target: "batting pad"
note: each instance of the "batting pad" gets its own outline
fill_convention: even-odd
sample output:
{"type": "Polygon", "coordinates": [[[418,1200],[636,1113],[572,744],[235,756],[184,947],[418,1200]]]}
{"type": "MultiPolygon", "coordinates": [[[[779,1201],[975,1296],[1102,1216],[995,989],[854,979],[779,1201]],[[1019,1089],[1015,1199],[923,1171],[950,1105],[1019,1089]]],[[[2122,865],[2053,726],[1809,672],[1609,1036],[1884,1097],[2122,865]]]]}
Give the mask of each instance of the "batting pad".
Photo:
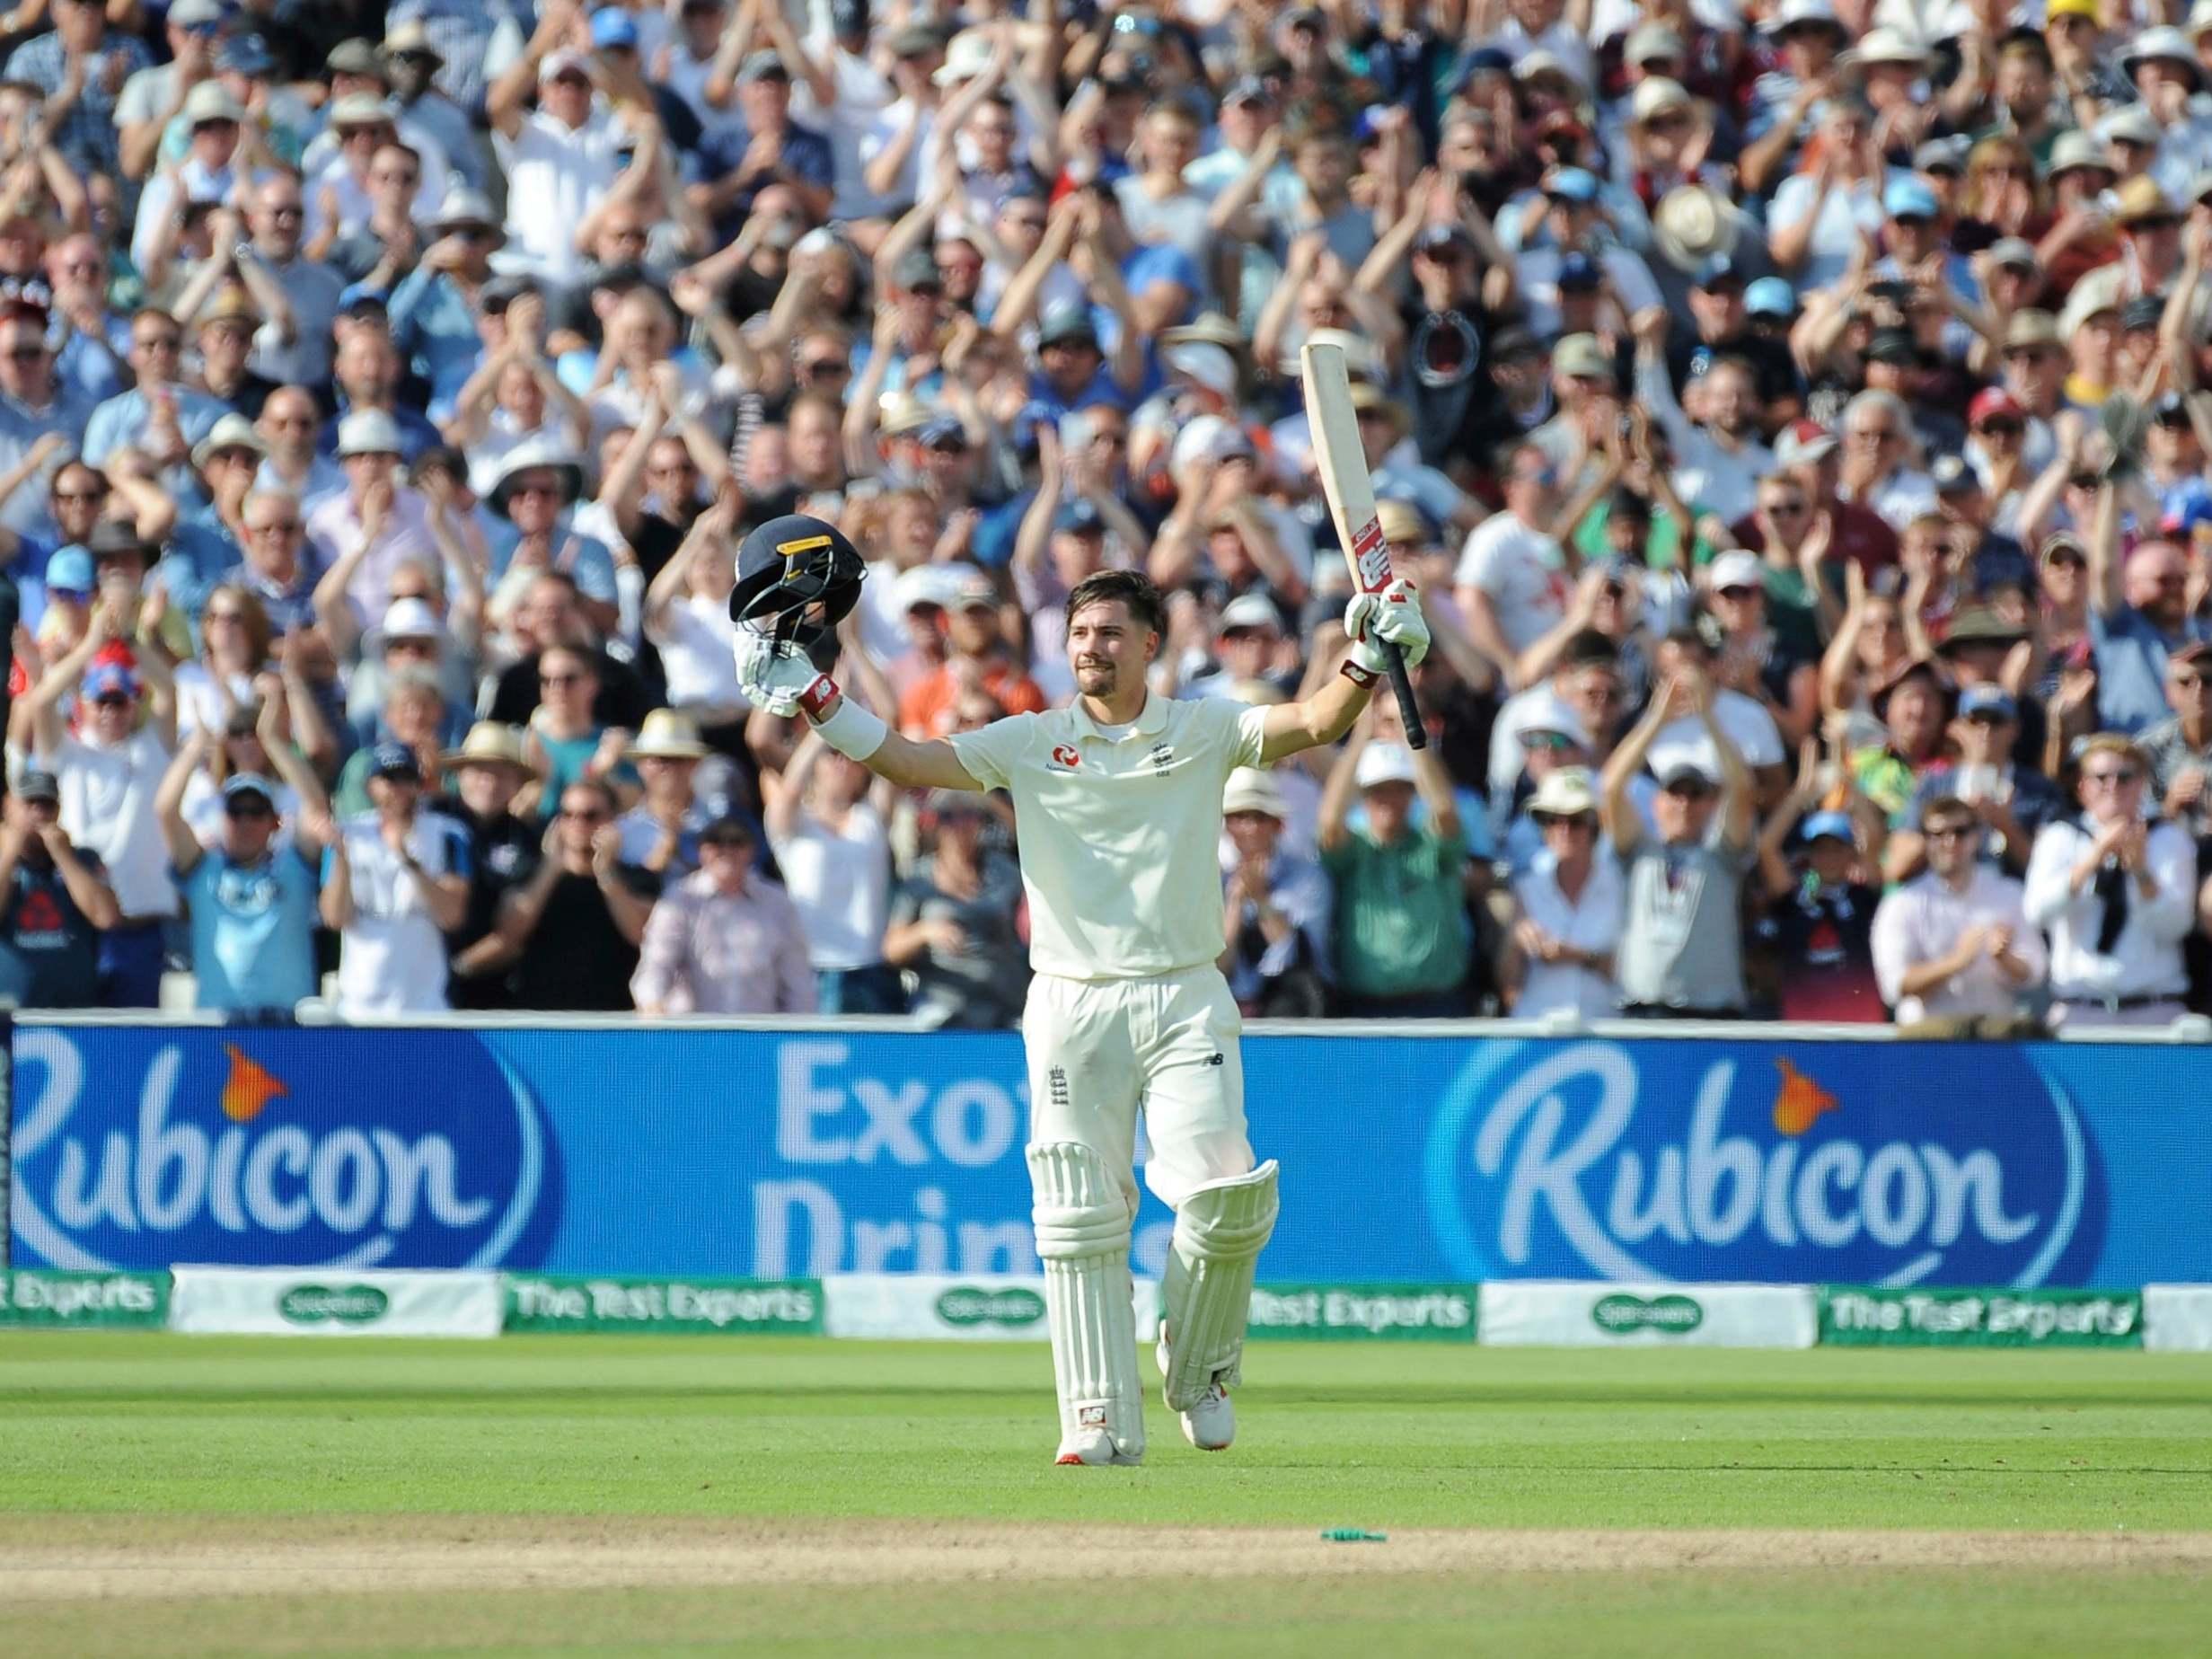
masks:
{"type": "Polygon", "coordinates": [[[1276,1161],[1271,1160],[1246,1176],[1203,1184],[1185,1198],[1177,1214],[1162,1288],[1170,1355],[1164,1389],[1167,1404],[1180,1412],[1199,1402],[1218,1375],[1226,1389],[1237,1385],[1257,1258],[1273,1232],[1279,1211],[1276,1161]]]}
{"type": "Polygon", "coordinates": [[[1034,1193],[1033,1221],[1036,1248],[1044,1269],[1046,1303],[1064,1440],[1105,1430],[1123,1456],[1134,1460],[1143,1452],[1142,1389],[1137,1372],[1132,1283],[1129,1261],[1132,1209],[1124,1192],[1096,1152],[1080,1143],[1031,1144],[1027,1151],[1034,1193]]]}

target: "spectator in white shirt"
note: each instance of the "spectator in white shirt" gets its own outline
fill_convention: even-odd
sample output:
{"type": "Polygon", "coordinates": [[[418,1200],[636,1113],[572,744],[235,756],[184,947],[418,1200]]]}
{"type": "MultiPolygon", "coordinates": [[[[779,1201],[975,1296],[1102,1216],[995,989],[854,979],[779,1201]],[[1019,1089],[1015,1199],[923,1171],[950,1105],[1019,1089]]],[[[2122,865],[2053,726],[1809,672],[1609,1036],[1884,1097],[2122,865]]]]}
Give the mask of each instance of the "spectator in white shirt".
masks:
{"type": "Polygon", "coordinates": [[[555,49],[574,21],[573,9],[551,4],[541,11],[539,25],[521,55],[488,93],[487,110],[496,154],[508,179],[507,241],[498,263],[556,283],[573,281],[583,267],[575,233],[612,188],[624,130],[612,116],[595,110],[592,61],[578,52],[555,49]],[[538,97],[534,111],[523,107],[533,86],[538,97]]]}
{"type": "Polygon", "coordinates": [[[423,779],[417,754],[401,743],[377,745],[367,787],[374,808],[341,823],[329,849],[320,908],[323,923],[341,933],[338,1006],[346,1016],[445,1010],[447,1006],[448,963],[444,934],[463,925],[470,894],[470,834],[458,821],[421,808],[423,779]]]}
{"type": "Polygon", "coordinates": [[[413,560],[440,569],[440,557],[428,528],[427,506],[419,493],[399,480],[401,442],[397,424],[382,410],[360,410],[343,417],[339,427],[338,453],[348,481],[348,490],[323,501],[306,516],[306,535],[326,571],[317,585],[315,602],[319,612],[341,602],[352,605],[357,631],[382,619],[389,607],[393,577],[401,564],[413,560]]]}
{"type": "Polygon", "coordinates": [[[1588,769],[1570,766],[1547,774],[1528,807],[1543,837],[1544,850],[1513,889],[1520,913],[1510,933],[1501,983],[1519,988],[1511,1003],[1514,1017],[1528,1019],[1568,1012],[1585,1019],[1614,1017],[1621,998],[1613,978],[1613,956],[1620,933],[1625,893],[1617,860],[1597,857],[1600,834],[1596,791],[1588,769]]]}
{"type": "Polygon", "coordinates": [[[648,587],[643,604],[643,631],[660,654],[670,706],[688,714],[702,728],[723,726],[742,719],[747,706],[737,682],[730,640],[727,602],[734,578],[735,543],[731,534],[738,496],[728,492],[696,518],[677,551],[648,587]]]}
{"type": "Polygon", "coordinates": [[[762,772],[763,820],[789,897],[798,911],[815,980],[820,1013],[897,1014],[905,1011],[906,999],[899,974],[884,958],[883,941],[889,917],[892,876],[890,842],[884,814],[890,786],[877,788],[868,769],[829,748],[810,729],[797,746],[783,772],[762,772]]]}
{"type": "Polygon", "coordinates": [[[2025,917],[2022,885],[1978,857],[1985,831],[1974,805],[1943,795],[1924,803],[1916,826],[1926,848],[1928,872],[1884,896],[1873,915],[1871,946],[1877,983],[1899,1025],[1932,1019],[2004,1018],[2014,1012],[2023,992],[2041,980],[2049,962],[2042,937],[2025,917]]]}
{"type": "Polygon", "coordinates": [[[1753,367],[1742,359],[1721,355],[1696,384],[1698,420],[1694,424],[1674,396],[1665,352],[1670,317],[1663,306],[1655,305],[1637,314],[1634,323],[1637,340],[1635,393],[1639,401],[1665,431],[1676,452],[1672,475],[1681,494],[1730,523],[1751,513],[1757,505],[1758,481],[1774,469],[1776,456],[1758,437],[1762,409],[1753,367]]]}
{"type": "MultiPolygon", "coordinates": [[[[1712,715],[1751,770],[1758,788],[1758,801],[1762,809],[1779,800],[1788,783],[1782,737],[1772,716],[1759,700],[1729,689],[1714,688],[1712,715]]],[[[1653,775],[1662,777],[1687,765],[1717,777],[1721,770],[1707,727],[1698,717],[1689,714],[1662,726],[1652,742],[1649,764],[1653,775]]],[[[1717,653],[1703,633],[1692,626],[1669,632],[1653,655],[1657,680],[1691,673],[1710,677],[1715,666],[1717,653]]]]}
{"type": "Polygon", "coordinates": [[[1514,671],[1521,653],[1564,618],[1576,560],[1571,543],[1562,543],[1555,520],[1560,506],[1557,472],[1542,450],[1532,444],[1522,444],[1512,451],[1503,482],[1506,509],[1488,518],[1467,536],[1455,576],[1456,597],[1469,638],[1510,684],[1518,684],[1514,671]]]}
{"type": "Polygon", "coordinates": [[[2050,938],[2050,979],[2058,1019],[2070,1026],[2164,1024],[2181,1013],[2188,984],[2181,943],[2197,923],[2195,845],[2187,832],[2169,821],[2148,822],[2143,814],[2149,767],[2141,751],[2123,735],[2104,732],[2086,740],[2078,759],[2078,794],[2085,810],[2081,818],[2054,821],[2038,833],[2025,880],[2025,912],[2050,938]]]}
{"type": "MultiPolygon", "coordinates": [[[[139,644],[135,669],[119,640],[113,600],[105,596],[94,604],[84,638],[41,677],[26,699],[37,766],[59,779],[62,826],[75,845],[99,855],[121,913],[118,924],[102,936],[99,975],[103,1006],[124,1008],[157,1007],[163,961],[163,923],[178,913],[179,905],[154,799],[176,742],[174,682],[159,650],[139,644]],[[59,705],[74,693],[83,728],[77,736],[67,731],[59,705]],[[142,693],[149,692],[150,720],[139,727],[142,693]]],[[[150,608],[142,613],[142,630],[153,620],[150,608]]]]}

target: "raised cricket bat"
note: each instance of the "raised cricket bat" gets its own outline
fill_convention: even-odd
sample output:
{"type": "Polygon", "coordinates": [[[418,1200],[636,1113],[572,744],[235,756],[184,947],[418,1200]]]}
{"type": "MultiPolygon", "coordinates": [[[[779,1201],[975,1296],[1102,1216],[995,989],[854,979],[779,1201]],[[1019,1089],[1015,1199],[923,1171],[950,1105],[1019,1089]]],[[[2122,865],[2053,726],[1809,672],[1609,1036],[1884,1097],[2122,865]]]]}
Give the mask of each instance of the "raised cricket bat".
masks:
{"type": "MultiPolygon", "coordinates": [[[[1379,594],[1393,578],[1388,549],[1379,525],[1376,501],[1360,437],[1343,347],[1331,341],[1305,345],[1300,354],[1306,407],[1318,471],[1338,538],[1358,591],[1379,594]]],[[[1385,656],[1407,745],[1415,750],[1426,747],[1427,732],[1398,647],[1378,638],[1374,642],[1385,656]]]]}

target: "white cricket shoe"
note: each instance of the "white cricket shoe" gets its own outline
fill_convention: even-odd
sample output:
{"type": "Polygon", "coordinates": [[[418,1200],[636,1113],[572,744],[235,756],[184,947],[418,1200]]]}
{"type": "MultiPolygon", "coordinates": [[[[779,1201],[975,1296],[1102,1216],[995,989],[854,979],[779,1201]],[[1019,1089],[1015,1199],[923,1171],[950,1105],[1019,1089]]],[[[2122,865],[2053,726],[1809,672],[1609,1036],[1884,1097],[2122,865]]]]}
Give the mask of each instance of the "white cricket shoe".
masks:
{"type": "Polygon", "coordinates": [[[1120,1449],[1104,1429],[1086,1430],[1062,1441],[1055,1460],[1056,1466],[1134,1466],[1141,1463],[1141,1453],[1132,1455],[1120,1449]]]}
{"type": "MultiPolygon", "coordinates": [[[[1229,1448],[1235,1437],[1235,1412],[1226,1390],[1217,1379],[1210,1384],[1205,1396],[1190,1409],[1178,1412],[1183,1432],[1189,1443],[1201,1451],[1216,1451],[1229,1448]]],[[[1156,1363],[1164,1379],[1171,1368],[1171,1354],[1165,1324],[1156,1346],[1156,1363]]]]}

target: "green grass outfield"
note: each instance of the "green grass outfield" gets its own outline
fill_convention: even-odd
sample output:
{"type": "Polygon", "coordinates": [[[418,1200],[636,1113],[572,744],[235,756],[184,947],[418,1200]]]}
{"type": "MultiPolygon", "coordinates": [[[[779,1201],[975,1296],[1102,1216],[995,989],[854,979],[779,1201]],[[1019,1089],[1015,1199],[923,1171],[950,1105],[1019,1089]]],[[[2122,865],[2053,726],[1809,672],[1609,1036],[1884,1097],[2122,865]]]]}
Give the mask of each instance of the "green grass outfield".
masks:
{"type": "Polygon", "coordinates": [[[1206,1654],[1445,1651],[1520,1653],[1884,1653],[1930,1639],[1950,1653],[2203,1652],[2212,1641],[2212,1549],[2179,1559],[2129,1555],[2134,1535],[2212,1532],[2212,1356],[2084,1352],[1519,1350],[1423,1345],[1255,1344],[1232,1452],[1194,1453],[1154,1399],[1141,1470],[1055,1469],[1049,1360],[1043,1345],[886,1345],[774,1338],[512,1337],[485,1344],[0,1334],[0,1648],[12,1657],[106,1653],[701,1653],[743,1638],[751,1650],[993,1654],[1174,1647],[1178,1624],[1206,1654]],[[1901,1570],[1783,1542],[1763,1558],[1687,1564],[1647,1535],[1682,1529],[1735,1532],[1749,1546],[1782,1529],[2075,1534],[2075,1560],[2017,1555],[2004,1538],[1927,1547],[1939,1565],[1901,1570]],[[1459,1529],[1634,1529],[1625,1558],[1600,1569],[1491,1540],[1456,1566],[1459,1529]],[[1126,1527],[1192,1529],[1191,1540],[1114,1590],[1037,1562],[1107,1546],[1126,1527]],[[634,1545],[646,1563],[727,1562],[727,1583],[567,1582],[634,1545]],[[171,1584],[153,1572],[180,1554],[240,1573],[171,1584]],[[1314,1532],[1341,1524],[1392,1532],[1391,1543],[1320,1549],[1314,1532]],[[490,1546],[518,1552],[457,1587],[436,1578],[490,1546]],[[390,1560],[392,1584],[349,1589],[330,1568],[390,1560]],[[298,1569],[297,1584],[252,1576],[262,1558],[298,1569]],[[96,1566],[128,1593],[69,1587],[96,1566]]]}

